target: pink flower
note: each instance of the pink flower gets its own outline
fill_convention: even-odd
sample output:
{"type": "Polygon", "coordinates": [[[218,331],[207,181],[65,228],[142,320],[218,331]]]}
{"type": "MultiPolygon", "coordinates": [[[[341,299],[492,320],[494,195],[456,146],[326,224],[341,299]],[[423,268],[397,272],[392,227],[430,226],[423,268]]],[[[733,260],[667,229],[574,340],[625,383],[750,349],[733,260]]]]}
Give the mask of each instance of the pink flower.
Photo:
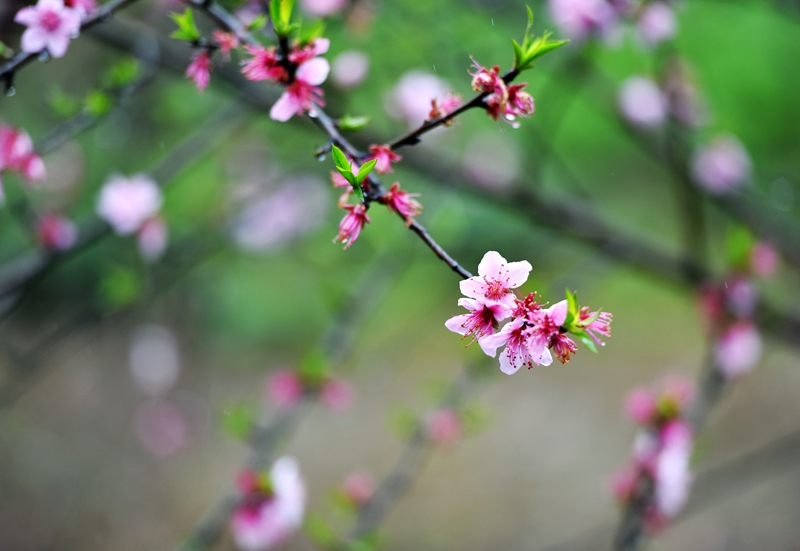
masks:
{"type": "MultiPolygon", "coordinates": [[[[480,343],[483,338],[493,334],[497,322],[508,317],[508,310],[504,305],[497,303],[487,303],[479,299],[461,298],[458,302],[459,306],[466,308],[471,313],[451,317],[445,324],[446,328],[465,337],[470,335],[480,343]]],[[[502,346],[498,343],[497,347],[502,346]]]]}
{"type": "Polygon", "coordinates": [[[360,84],[365,78],[368,72],[370,63],[369,58],[365,53],[357,50],[349,50],[341,53],[333,59],[331,74],[332,79],[337,86],[345,89],[352,88],[360,84]]]}
{"type": "Polygon", "coordinates": [[[369,500],[375,491],[375,481],[371,474],[365,471],[356,471],[347,476],[344,482],[342,490],[345,496],[356,506],[361,506],[369,500]]]}
{"type": "Polygon", "coordinates": [[[612,314],[607,312],[590,312],[588,307],[582,307],[579,313],[579,319],[577,325],[583,328],[586,333],[592,338],[595,343],[601,346],[606,344],[598,338],[598,334],[607,338],[611,338],[610,324],[613,318],[612,314]]]}
{"type": "Polygon", "coordinates": [[[374,169],[380,174],[386,174],[393,171],[391,165],[392,162],[400,161],[402,157],[392,151],[390,147],[383,145],[371,145],[369,148],[370,153],[372,154],[367,160],[377,159],[377,162],[374,169]]]}
{"type": "Polygon", "coordinates": [[[388,208],[401,214],[406,220],[409,225],[413,217],[419,215],[422,209],[422,205],[413,198],[418,196],[419,194],[402,191],[398,182],[394,182],[389,191],[384,195],[383,199],[388,208]]]}
{"type": "Polygon", "coordinates": [[[201,93],[205,90],[210,80],[210,76],[211,62],[210,55],[208,50],[204,50],[194,56],[192,63],[188,67],[186,73],[187,78],[191,79],[201,93]]]}
{"type": "Polygon", "coordinates": [[[53,58],[61,58],[67,51],[70,39],[80,32],[82,10],[65,7],[63,0],[39,0],[36,6],[23,8],[15,15],[15,21],[28,27],[23,34],[21,42],[21,49],[28,53],[37,53],[46,49],[53,58]]]}
{"type": "Polygon", "coordinates": [[[632,125],[643,127],[650,127],[662,124],[666,118],[668,106],[666,98],[656,83],[647,77],[635,76],[627,79],[620,88],[618,102],[621,113],[632,125]]]}
{"type": "Polygon", "coordinates": [[[354,399],[355,392],[352,386],[345,381],[336,379],[329,379],[323,386],[320,396],[321,402],[331,409],[337,411],[346,411],[352,406],[354,399]]]}
{"type": "Polygon", "coordinates": [[[303,10],[314,17],[324,17],[332,15],[344,8],[347,3],[347,0],[301,0],[300,4],[303,10]]]}
{"type": "Polygon", "coordinates": [[[780,264],[780,258],[772,245],[765,242],[759,242],[753,247],[750,260],[751,268],[756,275],[766,279],[771,278],[776,272],[780,264]]]}
{"type": "Polygon", "coordinates": [[[326,38],[318,38],[301,46],[296,44],[293,47],[288,56],[289,61],[295,64],[300,65],[316,57],[324,54],[328,52],[330,45],[330,40],[326,38]]]}
{"type": "Polygon", "coordinates": [[[97,214],[109,223],[117,234],[128,235],[138,231],[146,221],[156,215],[159,211],[163,201],[160,189],[154,181],[145,175],[136,175],[130,178],[122,176],[114,176],[106,182],[101,190],[96,207],[97,214]]]}
{"type": "Polygon", "coordinates": [[[92,13],[97,9],[97,5],[95,0],[64,0],[64,5],[69,8],[73,8],[81,12],[81,16],[84,17],[88,14],[92,13]]]}
{"type": "Polygon", "coordinates": [[[505,114],[508,117],[529,116],[533,114],[535,110],[534,99],[529,93],[522,91],[528,83],[521,83],[508,86],[508,96],[505,114]]]}
{"type": "Polygon", "coordinates": [[[6,126],[0,126],[0,172],[4,169],[18,171],[27,179],[31,181],[43,180],[46,176],[45,166],[41,158],[34,152],[32,140],[26,131],[6,126]]]}
{"type": "MultiPolygon", "coordinates": [[[[462,103],[462,99],[460,95],[447,92],[439,103],[436,98],[431,100],[431,110],[428,116],[428,120],[434,120],[442,118],[452,113],[460,107],[462,103]]],[[[452,119],[443,123],[447,126],[452,125],[454,121],[452,119]]]]}
{"type": "Polygon", "coordinates": [[[137,241],[139,252],[144,260],[151,262],[161,258],[166,250],[168,245],[168,228],[164,221],[161,217],[155,216],[145,221],[140,228],[137,235],[137,241]]]}
{"type": "Polygon", "coordinates": [[[460,282],[461,293],[470,298],[482,300],[488,304],[499,304],[505,306],[510,314],[516,303],[516,298],[512,290],[523,284],[527,279],[532,267],[528,261],[513,262],[509,263],[498,252],[490,251],[485,254],[478,267],[478,275],[460,282]]]}
{"type": "Polygon", "coordinates": [[[505,349],[501,353],[499,358],[501,371],[509,376],[515,373],[523,366],[527,366],[530,370],[535,365],[549,366],[552,362],[552,356],[546,345],[545,341],[533,338],[533,328],[529,326],[525,319],[520,317],[508,323],[496,334],[483,337],[479,341],[480,346],[487,355],[494,357],[498,348],[505,345],[505,349]]]}
{"type": "Polygon", "coordinates": [[[320,58],[314,58],[301,64],[297,69],[294,82],[289,85],[270,111],[270,117],[274,120],[285,122],[295,115],[300,115],[313,108],[313,104],[324,105],[322,98],[322,91],[317,85],[321,84],[327,77],[330,68],[327,60],[320,58]]]}
{"type": "Polygon", "coordinates": [[[570,38],[580,40],[586,38],[590,35],[607,35],[617,23],[617,17],[615,11],[611,4],[605,0],[549,0],[549,7],[552,19],[562,32],[570,38]]]}
{"type": "Polygon", "coordinates": [[[752,370],[761,359],[763,346],[761,337],[756,328],[751,322],[737,322],[729,327],[716,343],[715,356],[719,370],[728,378],[736,378],[752,370]]]}
{"type": "Polygon", "coordinates": [[[692,173],[695,180],[711,194],[723,194],[742,186],[750,176],[752,168],[750,158],[741,143],[735,138],[731,136],[724,136],[716,139],[702,148],[695,154],[692,164],[692,173]]]}
{"type": "Polygon", "coordinates": [[[268,395],[278,408],[290,406],[296,403],[302,398],[304,391],[302,381],[297,373],[288,369],[283,369],[272,374],[268,380],[267,387],[268,395]]]}
{"type": "Polygon", "coordinates": [[[73,247],[77,239],[78,233],[75,224],[68,219],[56,214],[47,214],[38,221],[37,228],[37,232],[40,244],[46,249],[62,251],[67,250],[73,247]]]}
{"type": "Polygon", "coordinates": [[[656,399],[651,389],[647,388],[637,388],[630,393],[626,399],[625,406],[625,410],[629,417],[635,422],[642,425],[650,424],[657,413],[657,406],[656,399]]]}
{"type": "Polygon", "coordinates": [[[692,479],[689,466],[693,445],[691,431],[686,423],[679,421],[673,421],[663,428],[660,435],[662,442],[662,446],[657,456],[654,475],[656,488],[655,495],[655,501],[659,511],[666,517],[672,517],[680,510],[687,500],[692,479]]]}
{"type": "Polygon", "coordinates": [[[756,286],[749,280],[743,277],[736,277],[725,283],[724,296],[725,304],[729,312],[738,318],[746,318],[751,316],[755,311],[758,300],[758,292],[756,286]]]}
{"type": "Polygon", "coordinates": [[[576,352],[575,344],[566,335],[561,329],[566,319],[568,312],[568,302],[564,300],[553,305],[548,309],[535,311],[528,319],[534,322],[531,338],[531,352],[535,355],[546,349],[550,348],[562,364],[569,360],[570,354],[576,352]]]}
{"type": "Polygon", "coordinates": [[[240,43],[236,34],[219,30],[214,30],[213,37],[220,49],[221,54],[226,61],[230,61],[230,52],[239,47],[240,43]]]}
{"type": "Polygon", "coordinates": [[[457,413],[453,409],[439,409],[432,414],[427,421],[426,428],[428,438],[436,444],[449,444],[455,442],[461,437],[462,431],[461,421],[457,413]]]}
{"type": "Polygon", "coordinates": [[[255,81],[261,81],[266,80],[273,82],[283,81],[288,78],[285,68],[281,65],[275,47],[256,46],[246,45],[245,48],[253,57],[245,62],[242,72],[248,80],[255,81]]]}
{"type": "Polygon", "coordinates": [[[365,224],[370,222],[366,206],[362,204],[356,205],[345,205],[343,208],[348,211],[341,221],[339,227],[339,232],[332,242],[340,242],[344,244],[344,249],[349,248],[357,239],[361,230],[365,224]]]}
{"type": "Polygon", "coordinates": [[[275,462],[270,471],[268,488],[260,488],[252,476],[242,480],[249,486],[242,503],[232,516],[231,525],[232,534],[238,546],[245,551],[265,551],[285,541],[302,525],[305,507],[306,491],[296,459],[289,457],[282,457],[275,462]]]}
{"type": "Polygon", "coordinates": [[[652,2],[645,5],[641,12],[637,23],[638,33],[642,41],[649,45],[654,46],[666,40],[672,39],[675,35],[677,31],[677,20],[674,10],[669,6],[662,2],[652,2]]]}

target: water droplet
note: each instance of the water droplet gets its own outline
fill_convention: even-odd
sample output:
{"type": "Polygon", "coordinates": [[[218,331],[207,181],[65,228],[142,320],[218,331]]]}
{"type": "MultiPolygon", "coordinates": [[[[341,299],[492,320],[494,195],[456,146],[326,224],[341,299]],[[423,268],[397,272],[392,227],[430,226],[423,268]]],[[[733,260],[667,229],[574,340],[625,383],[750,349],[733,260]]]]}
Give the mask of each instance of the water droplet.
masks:
{"type": "Polygon", "coordinates": [[[316,155],[316,159],[321,162],[323,162],[326,160],[327,156],[325,153],[319,153],[316,155]]]}
{"type": "Polygon", "coordinates": [[[38,54],[38,60],[41,62],[47,62],[50,58],[50,56],[47,50],[44,50],[38,54]]]}
{"type": "Polygon", "coordinates": [[[13,97],[16,93],[16,88],[13,86],[9,86],[6,91],[6,96],[9,97],[13,97]]]}

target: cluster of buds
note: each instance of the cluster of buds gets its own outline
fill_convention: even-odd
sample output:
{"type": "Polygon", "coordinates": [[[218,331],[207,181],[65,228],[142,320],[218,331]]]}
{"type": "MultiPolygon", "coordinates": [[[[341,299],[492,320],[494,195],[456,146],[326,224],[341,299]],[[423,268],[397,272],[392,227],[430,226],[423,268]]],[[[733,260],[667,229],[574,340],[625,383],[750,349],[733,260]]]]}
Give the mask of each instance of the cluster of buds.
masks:
{"type": "Polygon", "coordinates": [[[165,222],[159,214],[163,201],[161,191],[155,181],[144,175],[136,175],[129,178],[119,175],[111,177],[102,187],[96,205],[96,213],[106,221],[118,235],[129,235],[136,234],[140,253],[145,260],[152,261],[160,258],[166,249],[168,240],[168,230],[165,222]]]}
{"type": "Polygon", "coordinates": [[[246,50],[252,57],[245,62],[242,72],[247,79],[254,81],[266,81],[283,85],[287,88],[270,110],[270,118],[279,121],[286,121],[295,115],[300,115],[312,109],[314,104],[324,106],[323,93],[319,87],[326,79],[330,70],[330,66],[327,60],[318,56],[325,54],[328,50],[331,41],[325,38],[317,38],[303,44],[295,43],[285,58],[283,57],[275,46],[246,46],[246,50]]]}
{"type": "Polygon", "coordinates": [[[477,61],[473,60],[474,72],[468,74],[472,75],[472,86],[473,90],[487,95],[485,99],[486,112],[494,121],[501,120],[513,125],[518,116],[531,116],[535,110],[533,97],[524,90],[526,83],[508,85],[499,73],[499,66],[495,66],[490,69],[483,68],[477,61]]]}
{"type": "Polygon", "coordinates": [[[231,518],[231,532],[239,548],[245,551],[264,551],[285,542],[291,535],[301,527],[304,518],[306,495],[305,485],[301,477],[297,461],[290,457],[282,457],[275,462],[268,474],[260,475],[250,470],[241,472],[237,482],[243,498],[231,518]]]}
{"type": "Polygon", "coordinates": [[[326,374],[320,375],[300,372],[288,369],[281,369],[273,374],[269,379],[267,385],[267,392],[272,402],[279,408],[289,407],[299,402],[307,392],[317,392],[321,402],[334,411],[344,411],[350,408],[354,400],[355,392],[351,384],[345,381],[326,374]]]}
{"type": "Polygon", "coordinates": [[[515,373],[523,366],[550,365],[554,355],[564,365],[578,348],[569,334],[576,336],[591,350],[596,351],[596,345],[605,345],[599,336],[610,337],[611,314],[607,312],[590,312],[588,307],[578,308],[576,294],[567,292],[567,299],[545,308],[539,303],[535,292],[522,297],[515,290],[526,281],[532,268],[528,261],[508,262],[496,251],[488,251],[477,268],[479,275],[461,282],[460,289],[467,298],[459,299],[458,304],[470,312],[451,318],[444,324],[448,329],[477,341],[487,356],[496,357],[498,348],[505,346],[499,357],[501,371],[509,375],[515,373]],[[499,322],[511,318],[505,326],[498,330],[499,322]]]}
{"type": "Polygon", "coordinates": [[[622,506],[644,506],[645,528],[651,532],[656,531],[682,508],[688,496],[691,483],[691,473],[689,467],[694,441],[691,428],[684,419],[685,410],[694,395],[690,382],[680,378],[669,378],[652,387],[638,388],[629,395],[626,402],[626,410],[631,419],[640,426],[629,464],[614,476],[612,483],[615,496],[622,506]]]}
{"type": "MultiPolygon", "coordinates": [[[[0,124],[0,172],[7,170],[17,172],[30,181],[36,181],[43,180],[46,175],[45,165],[41,158],[35,153],[32,140],[27,132],[21,129],[17,129],[0,124]]],[[[2,188],[0,188],[0,200],[3,196],[2,188]]]]}

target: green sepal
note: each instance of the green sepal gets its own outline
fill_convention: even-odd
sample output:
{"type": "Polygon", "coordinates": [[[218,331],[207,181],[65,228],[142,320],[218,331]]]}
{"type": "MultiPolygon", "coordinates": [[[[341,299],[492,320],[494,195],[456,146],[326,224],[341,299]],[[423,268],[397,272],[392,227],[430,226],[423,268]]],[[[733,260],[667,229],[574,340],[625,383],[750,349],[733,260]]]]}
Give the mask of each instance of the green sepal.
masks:
{"type": "Polygon", "coordinates": [[[179,28],[170,35],[171,38],[193,42],[200,40],[201,35],[196,25],[192,11],[188,7],[183,14],[175,13],[171,13],[170,16],[179,28]]]}
{"type": "Polygon", "coordinates": [[[366,116],[356,116],[344,115],[337,123],[338,128],[345,131],[355,131],[363,129],[370,121],[370,117],[366,116]]]}

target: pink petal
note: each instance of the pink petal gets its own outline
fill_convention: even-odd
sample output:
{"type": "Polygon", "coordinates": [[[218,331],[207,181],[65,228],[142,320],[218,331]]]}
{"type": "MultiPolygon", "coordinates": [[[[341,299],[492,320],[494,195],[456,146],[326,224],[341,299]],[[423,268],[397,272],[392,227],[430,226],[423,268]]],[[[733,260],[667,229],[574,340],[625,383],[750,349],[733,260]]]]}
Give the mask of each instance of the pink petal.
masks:
{"type": "Polygon", "coordinates": [[[298,112],[298,110],[303,108],[297,102],[294,97],[286,92],[284,92],[270,110],[270,118],[277,121],[283,122],[287,121],[298,112]]]}
{"type": "Polygon", "coordinates": [[[508,347],[500,354],[500,370],[504,373],[508,375],[512,375],[518,371],[522,365],[521,361],[515,366],[510,360],[508,347]]]}
{"type": "Polygon", "coordinates": [[[460,289],[463,295],[476,299],[483,298],[484,296],[485,282],[482,277],[474,277],[462,281],[459,283],[460,289]]]}
{"type": "Polygon", "coordinates": [[[21,48],[24,52],[31,53],[37,53],[43,50],[47,44],[49,36],[44,29],[37,27],[30,27],[23,33],[21,41],[21,48]]]}
{"type": "Polygon", "coordinates": [[[68,34],[51,34],[47,42],[47,47],[48,51],[53,58],[59,58],[64,56],[69,46],[70,38],[68,34]]]}
{"type": "Polygon", "coordinates": [[[568,311],[568,305],[566,300],[562,300],[549,308],[547,311],[550,318],[556,325],[563,325],[566,319],[568,311]]]}
{"type": "Polygon", "coordinates": [[[322,55],[328,52],[330,44],[330,39],[326,38],[317,38],[314,42],[314,55],[317,56],[322,55]]]}
{"type": "Polygon", "coordinates": [[[549,349],[545,348],[544,350],[538,359],[538,361],[534,360],[537,365],[548,366],[552,364],[553,359],[549,349]]]}
{"type": "Polygon", "coordinates": [[[459,315],[451,318],[447,320],[445,324],[446,328],[453,332],[463,335],[467,334],[467,330],[464,326],[468,319],[468,315],[459,315]]]}
{"type": "Polygon", "coordinates": [[[488,251],[484,256],[478,267],[478,272],[480,276],[489,277],[493,279],[500,279],[502,274],[501,269],[508,264],[505,258],[495,251],[488,251]]]}
{"type": "Polygon", "coordinates": [[[498,348],[507,344],[511,330],[516,322],[511,322],[502,328],[501,331],[492,335],[488,335],[479,340],[478,342],[481,348],[487,356],[495,357],[498,348]]]}
{"type": "Polygon", "coordinates": [[[34,25],[38,20],[38,10],[33,7],[26,7],[19,10],[15,16],[14,21],[20,24],[28,26],[34,25]]]}
{"type": "Polygon", "coordinates": [[[532,269],[531,264],[527,261],[522,261],[518,262],[507,263],[506,268],[508,271],[507,279],[509,288],[515,288],[525,283],[532,269]]]}
{"type": "Polygon", "coordinates": [[[330,66],[327,60],[322,58],[314,58],[301,64],[298,68],[296,74],[296,78],[312,85],[318,85],[323,83],[326,79],[330,70],[330,66]]]}
{"type": "Polygon", "coordinates": [[[466,298],[462,298],[457,301],[458,306],[465,308],[470,311],[475,311],[478,307],[478,302],[474,299],[466,298]]]}

